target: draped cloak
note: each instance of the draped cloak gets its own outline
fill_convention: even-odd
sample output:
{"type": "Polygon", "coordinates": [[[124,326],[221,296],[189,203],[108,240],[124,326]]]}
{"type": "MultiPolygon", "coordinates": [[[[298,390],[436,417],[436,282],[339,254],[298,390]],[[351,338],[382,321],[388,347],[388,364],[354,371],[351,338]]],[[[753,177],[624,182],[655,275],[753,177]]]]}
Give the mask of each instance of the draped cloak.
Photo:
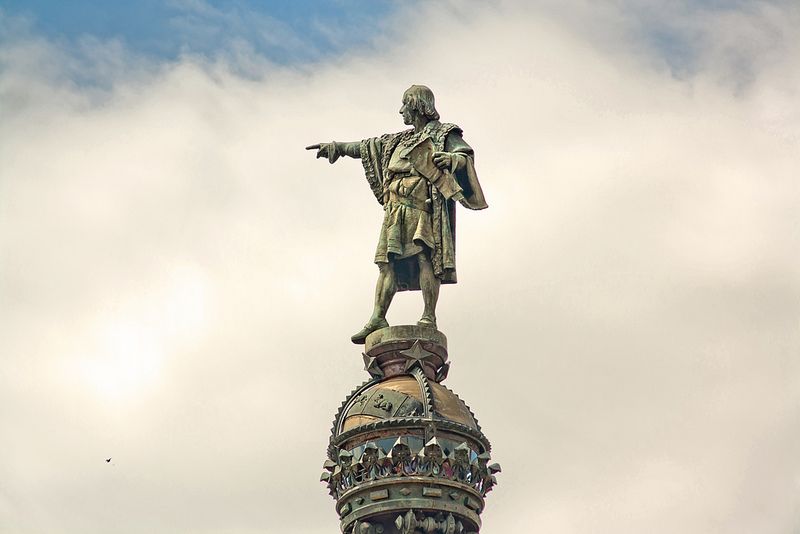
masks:
{"type": "MultiPolygon", "coordinates": [[[[454,124],[431,121],[420,131],[415,133],[413,129],[366,139],[360,142],[359,150],[366,178],[378,202],[384,206],[384,217],[375,263],[386,262],[393,251],[391,245],[387,254],[386,244],[396,236],[390,234],[394,229],[398,211],[415,209],[399,204],[397,195],[390,192],[393,181],[397,179],[389,170],[390,162],[395,151],[405,149],[426,137],[430,137],[436,151],[460,154],[464,161],[452,174],[464,197],[458,201],[468,209],[479,210],[487,206],[474,166],[474,155],[471,147],[463,141],[461,128],[454,124]]],[[[455,202],[440,191],[429,180],[423,179],[421,186],[427,187],[427,210],[415,212],[417,226],[424,229],[424,234],[431,237],[420,240],[431,250],[431,260],[435,276],[443,283],[457,283],[455,256],[455,202]]],[[[398,291],[420,289],[418,264],[415,257],[404,257],[401,253],[392,259],[398,291]]]]}

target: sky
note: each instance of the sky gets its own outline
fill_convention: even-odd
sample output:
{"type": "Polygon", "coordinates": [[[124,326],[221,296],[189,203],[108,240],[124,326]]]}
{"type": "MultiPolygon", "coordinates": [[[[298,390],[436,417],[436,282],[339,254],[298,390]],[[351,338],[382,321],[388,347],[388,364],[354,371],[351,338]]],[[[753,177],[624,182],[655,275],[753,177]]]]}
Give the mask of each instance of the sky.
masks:
{"type": "MultiPolygon", "coordinates": [[[[442,287],[437,316],[448,341],[452,369],[445,383],[472,407],[504,470],[483,514],[484,532],[795,534],[800,528],[800,162],[800,7],[794,2],[581,0],[525,2],[141,2],[5,2],[0,7],[0,515],[0,533],[172,533],[333,532],[339,527],[332,500],[318,480],[334,413],[345,396],[366,378],[359,349],[348,339],[368,318],[377,269],[372,260],[382,214],[356,160],[341,160],[332,166],[302,148],[317,141],[356,140],[404,128],[398,112],[403,91],[414,82],[432,87],[443,121],[458,123],[471,146],[489,210],[458,213],[458,285],[442,287]]],[[[419,293],[398,294],[388,316],[392,324],[413,324],[422,310],[419,293]]]]}

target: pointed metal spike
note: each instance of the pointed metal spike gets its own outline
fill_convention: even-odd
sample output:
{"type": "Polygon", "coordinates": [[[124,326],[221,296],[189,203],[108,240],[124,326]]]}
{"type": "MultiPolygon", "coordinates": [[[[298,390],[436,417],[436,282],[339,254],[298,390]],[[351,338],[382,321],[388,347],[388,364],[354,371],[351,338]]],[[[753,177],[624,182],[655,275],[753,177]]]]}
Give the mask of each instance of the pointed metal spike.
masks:
{"type": "Polygon", "coordinates": [[[440,382],[444,381],[447,377],[449,373],[450,366],[450,362],[446,362],[437,370],[436,377],[436,382],[440,382]]]}

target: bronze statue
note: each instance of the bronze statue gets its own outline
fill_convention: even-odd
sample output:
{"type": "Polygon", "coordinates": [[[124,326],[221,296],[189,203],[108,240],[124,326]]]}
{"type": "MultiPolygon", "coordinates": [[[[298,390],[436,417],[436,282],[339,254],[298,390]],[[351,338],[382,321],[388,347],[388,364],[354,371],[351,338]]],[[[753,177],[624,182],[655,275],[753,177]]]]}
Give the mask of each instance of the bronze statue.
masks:
{"type": "Polygon", "coordinates": [[[396,291],[421,290],[425,309],[417,325],[436,327],[435,310],[441,283],[456,283],[455,248],[455,200],[470,209],[477,210],[487,207],[474,166],[474,150],[462,139],[462,131],[457,125],[440,122],[432,91],[425,86],[413,85],[404,92],[400,110],[404,123],[414,128],[354,142],[318,143],[305,148],[317,151],[316,158],[325,157],[331,164],[344,155],[362,160],[367,180],[379,203],[384,206],[384,217],[374,261],[379,268],[373,312],[363,329],[351,337],[353,343],[362,344],[371,332],[388,326],[385,315],[396,291]]]}

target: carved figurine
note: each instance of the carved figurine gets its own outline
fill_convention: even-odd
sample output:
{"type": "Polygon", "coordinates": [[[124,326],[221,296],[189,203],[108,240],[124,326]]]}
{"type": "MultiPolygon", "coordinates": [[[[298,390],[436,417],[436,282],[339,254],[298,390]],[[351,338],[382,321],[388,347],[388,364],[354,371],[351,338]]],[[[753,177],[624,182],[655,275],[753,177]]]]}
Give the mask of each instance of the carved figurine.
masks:
{"type": "Polygon", "coordinates": [[[443,450],[434,436],[423,448],[418,455],[418,459],[417,470],[418,474],[426,476],[439,477],[444,476],[444,472],[443,465],[445,460],[443,450]]]}
{"type": "Polygon", "coordinates": [[[459,481],[469,483],[471,475],[471,465],[470,458],[471,450],[465,442],[456,447],[452,454],[451,465],[454,479],[459,481]]]}
{"type": "Polygon", "coordinates": [[[333,479],[333,474],[337,466],[336,463],[328,459],[326,459],[323,465],[324,470],[320,477],[320,482],[325,482],[328,488],[330,495],[335,496],[338,488],[336,486],[333,479]]]}
{"type": "Polygon", "coordinates": [[[495,474],[501,472],[501,467],[497,462],[492,464],[488,465],[488,469],[489,475],[488,479],[484,481],[484,483],[481,489],[483,497],[484,496],[489,493],[492,489],[497,483],[497,479],[495,474]]]}
{"type": "Polygon", "coordinates": [[[391,460],[393,473],[401,476],[414,474],[415,470],[415,462],[408,444],[406,438],[400,436],[393,446],[387,458],[391,460]]]}
{"type": "Polygon", "coordinates": [[[496,463],[487,465],[491,455],[487,452],[479,454],[471,464],[471,472],[470,479],[475,488],[484,496],[489,492],[496,483],[496,478],[494,474],[501,471],[500,465],[496,463]]]}
{"type": "Polygon", "coordinates": [[[375,480],[382,477],[384,473],[381,463],[381,459],[382,451],[374,442],[370,442],[365,445],[365,449],[359,461],[360,467],[359,472],[361,481],[368,481],[375,480]]]}
{"type": "Polygon", "coordinates": [[[317,151],[316,158],[325,157],[332,164],[342,155],[362,160],[367,180],[379,203],[384,206],[384,217],[374,261],[379,269],[373,312],[363,329],[350,337],[354,343],[362,344],[371,332],[387,326],[386,313],[397,290],[421,290],[425,309],[417,324],[436,327],[435,310],[441,283],[456,283],[455,244],[455,201],[472,210],[485,209],[487,205],[474,166],[474,151],[462,138],[462,130],[454,124],[440,122],[432,91],[427,86],[413,85],[404,92],[400,110],[404,123],[414,128],[357,142],[318,143],[305,148],[317,151]]]}
{"type": "Polygon", "coordinates": [[[333,488],[333,492],[336,494],[337,498],[343,488],[342,477],[342,469],[341,465],[337,464],[334,469],[330,477],[330,487],[333,488]]]}
{"type": "Polygon", "coordinates": [[[353,467],[353,455],[350,451],[344,450],[340,450],[338,458],[339,459],[338,466],[340,470],[340,489],[347,489],[356,484],[355,473],[353,467]]]}

